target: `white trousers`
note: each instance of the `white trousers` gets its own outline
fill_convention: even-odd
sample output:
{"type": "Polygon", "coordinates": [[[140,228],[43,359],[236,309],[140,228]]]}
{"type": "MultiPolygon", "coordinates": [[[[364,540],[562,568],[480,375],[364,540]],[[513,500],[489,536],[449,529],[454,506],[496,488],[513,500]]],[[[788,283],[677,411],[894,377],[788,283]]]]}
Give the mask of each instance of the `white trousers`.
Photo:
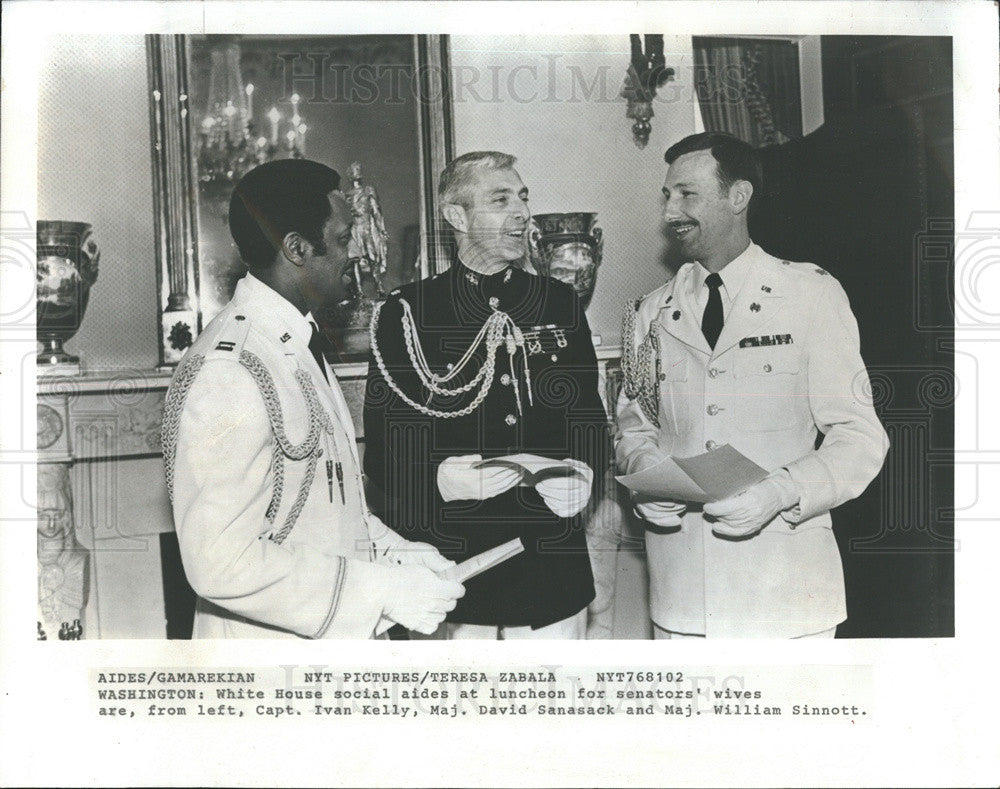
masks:
{"type": "Polygon", "coordinates": [[[580,640],[586,638],[587,609],[583,609],[575,615],[547,626],[532,630],[530,626],[514,627],[452,623],[444,623],[444,638],[448,640],[538,640],[547,639],[580,640]]]}
{"type": "MultiPolygon", "coordinates": [[[[705,638],[704,634],[688,634],[671,631],[664,629],[653,623],[654,639],[658,640],[669,639],[692,639],[705,638]]],[[[836,631],[836,626],[816,633],[799,636],[794,638],[801,639],[824,638],[834,638],[836,631]]]]}

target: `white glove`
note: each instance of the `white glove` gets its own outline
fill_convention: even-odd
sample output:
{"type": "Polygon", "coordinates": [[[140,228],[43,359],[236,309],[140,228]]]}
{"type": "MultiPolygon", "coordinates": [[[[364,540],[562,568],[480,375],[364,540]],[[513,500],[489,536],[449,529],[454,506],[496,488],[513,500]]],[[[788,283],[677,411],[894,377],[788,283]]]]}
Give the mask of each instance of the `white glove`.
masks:
{"type": "Polygon", "coordinates": [[[579,472],[569,476],[551,477],[540,481],[535,486],[536,491],[540,494],[551,511],[561,518],[571,517],[583,510],[590,498],[594,471],[585,463],[567,457],[564,461],[570,464],[579,472]]]}
{"type": "Polygon", "coordinates": [[[647,502],[636,502],[635,507],[636,513],[642,518],[654,525],[666,528],[680,526],[687,506],[683,503],[668,501],[649,501],[647,502]]]}
{"type": "Polygon", "coordinates": [[[458,500],[483,500],[497,496],[516,486],[521,478],[521,473],[513,469],[497,466],[490,466],[479,469],[473,468],[474,464],[481,462],[482,457],[477,454],[449,457],[438,466],[437,483],[439,491],[446,502],[458,500]]]}
{"type": "Polygon", "coordinates": [[[425,566],[405,564],[390,568],[385,568],[389,575],[383,612],[385,617],[409,629],[425,634],[432,634],[444,619],[447,613],[455,608],[457,599],[465,595],[465,587],[458,582],[442,579],[425,566]]]}
{"type": "Polygon", "coordinates": [[[785,470],[781,470],[740,494],[715,502],[705,504],[703,512],[718,519],[713,525],[713,532],[726,536],[738,537],[752,534],[760,530],[779,513],[795,506],[799,499],[798,489],[785,470]]]}
{"type": "Polygon", "coordinates": [[[455,565],[454,561],[446,558],[434,547],[427,543],[406,541],[377,551],[376,561],[380,564],[414,566],[422,566],[436,573],[446,570],[455,565]]]}

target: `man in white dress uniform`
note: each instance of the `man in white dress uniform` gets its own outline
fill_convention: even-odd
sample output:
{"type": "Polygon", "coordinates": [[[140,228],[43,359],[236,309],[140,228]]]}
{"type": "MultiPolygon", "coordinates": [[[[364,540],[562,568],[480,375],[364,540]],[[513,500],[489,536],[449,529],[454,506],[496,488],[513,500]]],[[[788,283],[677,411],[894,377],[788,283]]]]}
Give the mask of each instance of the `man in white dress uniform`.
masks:
{"type": "Polygon", "coordinates": [[[335,376],[321,353],[321,338],[311,317],[315,310],[345,297],[352,216],[340,192],[337,172],[308,160],[282,160],[258,166],[236,186],[230,206],[230,230],[250,273],[238,283],[232,300],[204,330],[176,370],[166,402],[163,433],[165,462],[183,565],[198,598],[194,636],[213,638],[247,637],[370,638],[393,622],[424,633],[432,632],[464,592],[464,587],[435,574],[453,565],[429,545],[405,541],[369,512],[362,487],[360,465],[351,417],[335,376]]]}
{"type": "Polygon", "coordinates": [[[730,135],[703,133],[683,139],[666,152],[665,219],[686,260],[672,280],[627,309],[626,324],[633,333],[624,341],[639,346],[635,370],[618,403],[617,461],[621,473],[636,473],[668,455],[687,458],[728,443],[771,473],[768,478],[739,495],[704,505],[678,500],[636,501],[636,512],[647,521],[646,543],[650,575],[650,610],[656,637],[831,637],[846,615],[843,570],[830,516],[831,509],[861,494],[880,469],[889,443],[870,401],[870,384],[860,352],[857,325],[842,286],[821,267],[776,259],[750,241],[746,212],[762,171],[755,149],[730,135]]]}

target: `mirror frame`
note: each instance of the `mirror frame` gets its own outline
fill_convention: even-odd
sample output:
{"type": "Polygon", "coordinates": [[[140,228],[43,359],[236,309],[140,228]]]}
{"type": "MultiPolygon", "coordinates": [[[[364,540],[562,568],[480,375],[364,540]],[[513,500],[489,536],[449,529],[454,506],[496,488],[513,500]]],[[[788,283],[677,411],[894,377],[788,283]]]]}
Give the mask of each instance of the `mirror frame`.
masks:
{"type": "MultiPolygon", "coordinates": [[[[202,329],[199,296],[197,153],[193,137],[188,88],[189,80],[188,35],[151,34],[146,36],[156,263],[157,269],[159,360],[161,370],[174,367],[202,329]]],[[[438,218],[437,176],[453,156],[453,121],[447,35],[414,35],[414,64],[417,87],[419,177],[422,193],[420,201],[420,276],[432,276],[448,267],[447,247],[438,218]]]]}

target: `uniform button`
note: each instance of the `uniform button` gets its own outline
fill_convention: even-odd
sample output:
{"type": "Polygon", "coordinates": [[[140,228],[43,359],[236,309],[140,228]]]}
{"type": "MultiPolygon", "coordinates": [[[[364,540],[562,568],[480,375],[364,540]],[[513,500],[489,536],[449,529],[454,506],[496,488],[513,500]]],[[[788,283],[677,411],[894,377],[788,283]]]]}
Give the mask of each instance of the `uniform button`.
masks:
{"type": "Polygon", "coordinates": [[[505,373],[501,376],[500,382],[504,385],[510,385],[512,379],[509,374],[505,373]]]}
{"type": "Polygon", "coordinates": [[[552,359],[550,360],[554,362],[558,361],[558,357],[557,354],[553,354],[549,357],[552,359]]]}
{"type": "Polygon", "coordinates": [[[763,366],[763,370],[768,373],[772,371],[772,367],[770,364],[766,364],[763,366]]]}
{"type": "Polygon", "coordinates": [[[712,440],[708,440],[705,445],[706,450],[710,451],[714,450],[718,446],[716,442],[712,440]]]}
{"type": "Polygon", "coordinates": [[[454,365],[453,363],[447,363],[446,368],[450,371],[453,369],[454,365]]]}
{"type": "Polygon", "coordinates": [[[660,381],[664,381],[666,378],[666,374],[661,372],[658,377],[660,381]]]}
{"type": "Polygon", "coordinates": [[[512,414],[508,414],[505,418],[505,421],[508,426],[514,426],[517,421],[516,417],[512,414]]]}
{"type": "Polygon", "coordinates": [[[713,379],[717,377],[719,373],[718,369],[713,367],[708,370],[708,374],[710,378],[714,378],[713,379]]]}
{"type": "Polygon", "coordinates": [[[711,416],[715,416],[719,411],[719,407],[715,404],[710,404],[707,408],[707,413],[711,416]]]}

